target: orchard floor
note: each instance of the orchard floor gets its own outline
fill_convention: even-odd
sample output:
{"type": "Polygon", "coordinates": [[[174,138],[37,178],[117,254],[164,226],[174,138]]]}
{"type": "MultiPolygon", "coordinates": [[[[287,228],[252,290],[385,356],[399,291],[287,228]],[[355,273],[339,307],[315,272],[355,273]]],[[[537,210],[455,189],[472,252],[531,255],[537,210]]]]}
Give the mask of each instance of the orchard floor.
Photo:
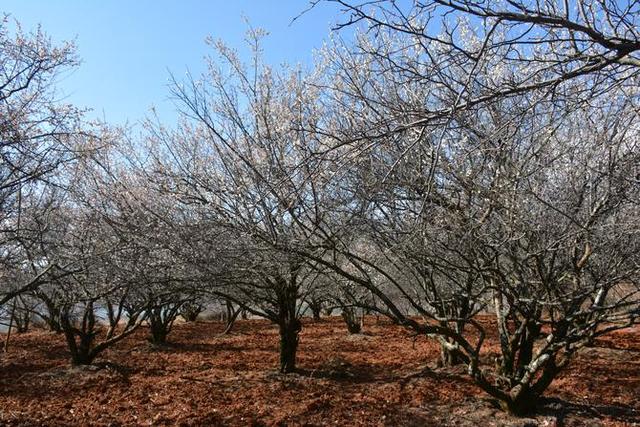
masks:
{"type": "Polygon", "coordinates": [[[238,321],[232,335],[219,336],[223,326],[215,321],[176,325],[170,336],[172,344],[157,349],[146,343],[144,329],[102,354],[94,368],[69,368],[63,336],[41,331],[12,336],[8,354],[0,354],[0,425],[24,426],[47,425],[65,426],[78,425],[182,425],[189,426],[240,425],[368,425],[408,426],[585,425],[640,425],[640,329],[619,332],[582,351],[565,374],[556,380],[547,394],[548,399],[531,418],[518,419],[499,412],[485,395],[468,380],[462,369],[441,369],[436,367],[438,345],[424,337],[414,339],[409,332],[385,322],[368,317],[364,334],[348,336],[340,318],[336,317],[316,323],[306,320],[300,340],[297,374],[283,375],[276,373],[278,340],[277,329],[265,321],[255,320],[238,321]]]}

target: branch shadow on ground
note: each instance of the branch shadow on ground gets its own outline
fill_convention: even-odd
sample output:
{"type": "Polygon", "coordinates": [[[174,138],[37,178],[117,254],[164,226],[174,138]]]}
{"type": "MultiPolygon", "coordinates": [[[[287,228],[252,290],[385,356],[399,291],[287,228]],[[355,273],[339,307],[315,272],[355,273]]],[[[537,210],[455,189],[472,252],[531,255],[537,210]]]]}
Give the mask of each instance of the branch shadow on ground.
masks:
{"type": "Polygon", "coordinates": [[[381,380],[375,375],[375,371],[371,366],[365,365],[357,365],[341,360],[331,360],[316,368],[299,368],[295,370],[298,375],[312,379],[325,379],[338,382],[365,383],[375,382],[381,380]]]}
{"type": "Polygon", "coordinates": [[[550,415],[556,417],[558,426],[565,425],[565,420],[569,417],[579,417],[605,419],[609,419],[627,424],[634,425],[640,422],[640,411],[628,405],[596,405],[573,402],[564,399],[552,397],[554,398],[543,398],[537,412],[540,415],[550,415]]]}

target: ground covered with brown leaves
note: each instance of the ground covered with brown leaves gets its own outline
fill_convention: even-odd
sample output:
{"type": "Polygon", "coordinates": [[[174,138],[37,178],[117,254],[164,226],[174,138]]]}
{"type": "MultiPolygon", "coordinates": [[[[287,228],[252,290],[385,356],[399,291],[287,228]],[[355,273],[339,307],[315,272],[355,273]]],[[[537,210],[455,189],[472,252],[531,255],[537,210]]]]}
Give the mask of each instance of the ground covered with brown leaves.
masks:
{"type": "Polygon", "coordinates": [[[9,352],[0,356],[0,425],[108,425],[112,426],[145,425],[350,425],[410,426],[427,425],[640,425],[640,329],[617,332],[581,352],[568,371],[554,382],[537,414],[527,419],[514,418],[497,410],[489,399],[457,368],[442,369],[436,367],[438,348],[434,341],[422,337],[415,340],[407,331],[386,322],[367,319],[364,334],[349,336],[339,317],[317,322],[306,321],[300,340],[297,374],[283,375],[277,373],[278,330],[266,321],[254,320],[239,321],[231,335],[219,335],[223,327],[215,321],[176,325],[170,337],[171,344],[160,349],[145,342],[145,330],[141,330],[102,355],[91,368],[70,368],[63,337],[49,332],[37,331],[12,336],[9,352]]]}

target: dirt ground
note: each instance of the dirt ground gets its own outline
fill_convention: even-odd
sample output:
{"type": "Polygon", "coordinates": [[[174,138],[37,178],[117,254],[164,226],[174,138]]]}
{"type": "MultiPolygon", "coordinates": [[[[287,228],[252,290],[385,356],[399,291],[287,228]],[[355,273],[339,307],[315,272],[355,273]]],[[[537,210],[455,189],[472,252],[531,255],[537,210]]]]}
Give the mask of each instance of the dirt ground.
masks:
{"type": "Polygon", "coordinates": [[[582,351],[566,373],[554,382],[537,414],[525,420],[511,417],[497,410],[486,396],[468,380],[461,369],[440,369],[435,366],[439,347],[424,336],[414,340],[409,332],[385,322],[367,318],[364,334],[348,336],[340,317],[317,322],[305,321],[300,340],[297,374],[283,375],[276,373],[278,341],[277,329],[264,320],[239,320],[232,335],[221,336],[222,325],[213,321],[176,325],[170,336],[171,344],[162,348],[151,347],[145,340],[146,330],[141,330],[101,356],[95,367],[70,369],[63,337],[49,332],[37,331],[12,336],[9,352],[0,356],[0,424],[15,426],[54,425],[58,426],[83,425],[125,426],[134,425],[254,425],[295,425],[402,426],[445,425],[468,426],[640,425],[640,328],[619,332],[582,351]]]}

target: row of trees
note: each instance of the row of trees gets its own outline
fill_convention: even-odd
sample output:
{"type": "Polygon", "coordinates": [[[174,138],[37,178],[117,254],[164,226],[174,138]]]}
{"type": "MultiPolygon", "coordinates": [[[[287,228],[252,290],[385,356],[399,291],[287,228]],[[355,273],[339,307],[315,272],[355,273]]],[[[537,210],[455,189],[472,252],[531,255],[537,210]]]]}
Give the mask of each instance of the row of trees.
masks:
{"type": "Polygon", "coordinates": [[[335,306],[356,331],[355,308],[383,314],[399,325],[439,340],[444,365],[464,363],[472,380],[516,415],[528,411],[580,348],[602,334],[634,324],[639,316],[640,153],[638,135],[639,8],[635,3],[522,1],[496,2],[432,0],[411,3],[338,1],[346,19],[338,29],[354,31],[348,42],[336,37],[319,53],[314,70],[272,68],[263,62],[259,30],[249,31],[251,60],[246,64],[237,51],[217,42],[206,73],[198,79],[173,82],[172,93],[181,114],[175,127],[148,120],[143,139],[132,142],[122,132],[100,125],[79,127],[80,111],[54,103],[48,86],[59,68],[74,65],[73,47],[53,48],[42,34],[12,38],[6,30],[1,33],[2,51],[2,143],[2,305],[29,294],[52,302],[76,363],[90,363],[98,353],[148,321],[154,340],[162,341],[181,308],[192,307],[203,294],[235,306],[273,322],[280,330],[280,371],[293,372],[303,311],[335,306]],[[500,339],[500,353],[491,355],[484,338],[495,333],[500,339]],[[495,321],[480,321],[479,313],[493,313],[495,321]],[[36,77],[23,80],[32,66],[36,77]]]}

